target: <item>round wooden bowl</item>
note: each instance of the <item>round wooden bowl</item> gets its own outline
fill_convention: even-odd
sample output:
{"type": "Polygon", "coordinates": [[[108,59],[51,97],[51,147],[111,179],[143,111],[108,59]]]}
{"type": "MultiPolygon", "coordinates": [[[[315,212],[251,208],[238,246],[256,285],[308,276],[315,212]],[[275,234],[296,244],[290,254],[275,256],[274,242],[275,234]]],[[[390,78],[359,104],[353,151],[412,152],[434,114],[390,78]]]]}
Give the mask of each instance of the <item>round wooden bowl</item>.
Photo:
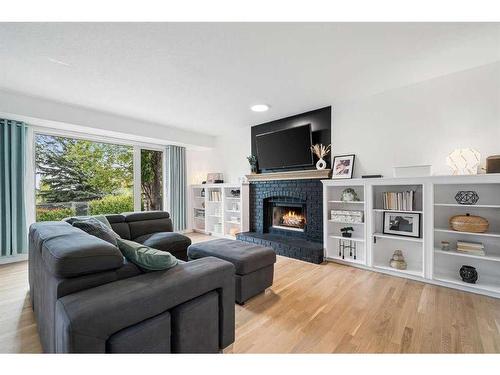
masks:
{"type": "Polygon", "coordinates": [[[461,232],[484,233],[489,229],[489,224],[488,220],[482,217],[467,214],[465,215],[458,215],[451,217],[449,221],[451,229],[461,232]]]}

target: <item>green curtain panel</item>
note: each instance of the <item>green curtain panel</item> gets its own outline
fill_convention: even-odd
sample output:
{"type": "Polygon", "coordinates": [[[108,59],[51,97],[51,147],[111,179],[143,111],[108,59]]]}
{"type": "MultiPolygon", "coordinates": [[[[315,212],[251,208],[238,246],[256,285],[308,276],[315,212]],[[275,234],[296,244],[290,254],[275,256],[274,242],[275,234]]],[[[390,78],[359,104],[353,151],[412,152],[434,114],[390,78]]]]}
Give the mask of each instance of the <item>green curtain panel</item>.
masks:
{"type": "Polygon", "coordinates": [[[12,256],[28,252],[27,251],[26,211],[25,207],[24,190],[26,159],[27,128],[26,124],[10,120],[0,119],[0,256],[12,256]]]}
{"type": "Polygon", "coordinates": [[[167,163],[166,170],[167,182],[167,195],[169,200],[170,214],[172,219],[174,231],[180,231],[185,230],[187,226],[186,213],[187,196],[186,173],[186,153],[184,147],[174,146],[167,146],[167,163]]]}

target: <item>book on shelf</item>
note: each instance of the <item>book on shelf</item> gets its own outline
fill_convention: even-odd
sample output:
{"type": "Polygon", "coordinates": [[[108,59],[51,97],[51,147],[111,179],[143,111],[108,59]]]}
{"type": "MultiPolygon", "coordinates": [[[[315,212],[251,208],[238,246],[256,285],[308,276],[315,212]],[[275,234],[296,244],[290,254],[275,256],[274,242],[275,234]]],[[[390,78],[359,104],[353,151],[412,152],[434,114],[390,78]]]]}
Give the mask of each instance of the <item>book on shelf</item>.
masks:
{"type": "Polygon", "coordinates": [[[458,252],[475,255],[479,255],[484,256],[485,254],[484,245],[481,243],[473,242],[457,241],[457,252],[458,252]]]}
{"type": "Polygon", "coordinates": [[[404,211],[413,211],[414,209],[415,191],[406,191],[402,192],[383,192],[383,205],[385,210],[404,211]]]}
{"type": "Polygon", "coordinates": [[[219,191],[211,191],[210,194],[210,201],[215,202],[220,202],[222,198],[222,193],[219,191]]]}

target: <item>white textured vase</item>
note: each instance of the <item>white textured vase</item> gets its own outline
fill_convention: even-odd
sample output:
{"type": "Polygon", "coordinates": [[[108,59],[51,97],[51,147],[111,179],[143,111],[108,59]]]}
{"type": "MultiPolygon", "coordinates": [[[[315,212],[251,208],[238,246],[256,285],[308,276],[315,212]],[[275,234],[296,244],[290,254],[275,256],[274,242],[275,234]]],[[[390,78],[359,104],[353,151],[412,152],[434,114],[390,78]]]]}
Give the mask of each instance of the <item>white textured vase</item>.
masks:
{"type": "Polygon", "coordinates": [[[317,171],[318,170],[323,170],[325,169],[327,165],[325,160],[321,158],[320,158],[316,164],[317,171]]]}

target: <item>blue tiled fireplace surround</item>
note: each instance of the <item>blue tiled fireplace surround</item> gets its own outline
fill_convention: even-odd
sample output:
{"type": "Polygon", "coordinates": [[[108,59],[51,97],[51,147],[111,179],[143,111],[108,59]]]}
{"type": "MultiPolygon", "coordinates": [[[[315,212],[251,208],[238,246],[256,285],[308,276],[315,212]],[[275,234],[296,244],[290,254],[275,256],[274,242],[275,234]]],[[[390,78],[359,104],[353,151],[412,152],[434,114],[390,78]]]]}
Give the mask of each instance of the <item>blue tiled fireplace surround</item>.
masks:
{"type": "Polygon", "coordinates": [[[250,182],[249,197],[250,231],[237,235],[237,239],[272,247],[278,255],[282,255],[318,264],[323,262],[323,246],[322,185],[320,180],[314,179],[306,180],[283,180],[250,182]],[[268,215],[270,214],[267,208],[272,206],[273,201],[295,205],[303,205],[306,213],[306,224],[303,232],[276,229],[270,228],[268,215]]]}

